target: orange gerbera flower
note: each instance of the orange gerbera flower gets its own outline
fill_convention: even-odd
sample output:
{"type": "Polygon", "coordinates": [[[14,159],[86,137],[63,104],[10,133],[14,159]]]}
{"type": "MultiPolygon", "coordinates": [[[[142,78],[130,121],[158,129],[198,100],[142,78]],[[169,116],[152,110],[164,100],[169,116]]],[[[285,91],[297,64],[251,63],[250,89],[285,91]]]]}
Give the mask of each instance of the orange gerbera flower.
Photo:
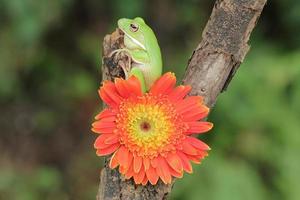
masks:
{"type": "Polygon", "coordinates": [[[152,86],[148,93],[142,94],[141,87],[139,80],[132,75],[128,80],[117,78],[114,83],[109,81],[105,81],[99,92],[101,98],[109,106],[95,117],[92,130],[97,133],[102,134],[95,141],[94,146],[97,150],[97,155],[102,156],[112,154],[109,164],[110,168],[116,168],[118,165],[120,173],[124,175],[127,180],[133,177],[135,183],[145,185],[149,181],[152,185],[156,184],[159,178],[166,184],[171,183],[172,176],[179,178],[183,176],[183,170],[192,174],[192,167],[190,162],[199,163],[208,154],[209,146],[191,135],[197,133],[204,133],[211,129],[213,125],[209,122],[199,121],[207,116],[210,109],[203,104],[203,98],[199,96],[186,96],[192,88],[189,86],[182,86],[175,87],[176,81],[174,74],[169,72],[160,77],[152,86]]]}

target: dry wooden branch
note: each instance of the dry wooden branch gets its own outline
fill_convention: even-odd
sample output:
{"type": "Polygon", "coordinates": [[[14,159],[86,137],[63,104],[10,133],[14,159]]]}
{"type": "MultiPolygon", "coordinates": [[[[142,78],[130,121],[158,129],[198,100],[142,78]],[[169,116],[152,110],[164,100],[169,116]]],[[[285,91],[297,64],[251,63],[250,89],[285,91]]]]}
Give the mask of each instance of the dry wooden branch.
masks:
{"type": "MultiPolygon", "coordinates": [[[[206,104],[211,108],[216,101],[217,97],[228,85],[244,58],[249,49],[248,41],[251,33],[259,17],[267,0],[217,0],[214,6],[212,13],[203,33],[201,42],[194,51],[192,56],[189,61],[183,82],[185,84],[192,85],[192,94],[204,96],[206,104]]],[[[97,199],[98,200],[159,200],[166,199],[171,190],[173,184],[165,185],[161,182],[154,186],[149,184],[145,187],[134,184],[132,180],[126,180],[119,174],[117,170],[111,170],[106,164],[101,173],[101,179],[97,199]]],[[[116,77],[123,77],[124,75],[119,65],[127,63],[127,57],[120,57],[117,61],[107,57],[111,51],[117,49],[123,45],[123,36],[117,29],[113,34],[105,36],[103,44],[103,80],[112,80],[116,77]]],[[[106,163],[108,162],[109,158],[107,158],[106,163]]]]}

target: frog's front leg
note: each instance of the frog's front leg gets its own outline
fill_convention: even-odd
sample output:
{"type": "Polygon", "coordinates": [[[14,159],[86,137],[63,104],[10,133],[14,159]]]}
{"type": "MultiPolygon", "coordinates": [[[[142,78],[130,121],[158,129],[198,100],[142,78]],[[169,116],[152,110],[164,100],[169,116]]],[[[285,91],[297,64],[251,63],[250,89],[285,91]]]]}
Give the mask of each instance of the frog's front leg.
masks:
{"type": "Polygon", "coordinates": [[[126,66],[122,65],[120,65],[123,70],[125,74],[125,78],[128,79],[130,75],[134,75],[140,80],[143,92],[147,91],[146,90],[145,80],[142,68],[146,68],[144,67],[149,66],[150,60],[148,53],[146,51],[138,49],[132,49],[122,48],[124,49],[119,49],[112,51],[109,55],[111,58],[115,53],[117,57],[118,56],[123,52],[127,55],[129,60],[128,66],[126,69],[126,66]]]}
{"type": "Polygon", "coordinates": [[[132,67],[131,68],[132,57],[129,50],[125,48],[123,49],[118,49],[111,52],[108,56],[108,57],[112,57],[115,53],[117,58],[119,57],[120,53],[125,53],[125,54],[128,58],[128,65],[120,64],[120,66],[124,72],[125,76],[125,80],[126,79],[129,77],[129,73],[132,67]]]}

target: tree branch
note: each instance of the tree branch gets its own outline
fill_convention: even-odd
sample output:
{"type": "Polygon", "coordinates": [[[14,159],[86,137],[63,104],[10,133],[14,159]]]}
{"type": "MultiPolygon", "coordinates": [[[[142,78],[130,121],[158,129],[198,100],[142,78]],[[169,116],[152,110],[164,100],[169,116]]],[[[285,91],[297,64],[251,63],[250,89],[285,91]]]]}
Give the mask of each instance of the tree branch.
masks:
{"type": "Polygon", "coordinates": [[[191,94],[204,96],[207,104],[210,108],[215,103],[219,93],[225,90],[240,65],[245,57],[249,49],[248,41],[251,33],[254,28],[259,17],[266,2],[266,0],[217,0],[209,20],[202,35],[203,39],[194,52],[189,62],[184,78],[183,83],[191,85],[193,89],[191,94]]]}
{"type": "MultiPolygon", "coordinates": [[[[243,60],[249,49],[248,41],[251,33],[259,17],[267,0],[217,0],[214,6],[212,13],[203,33],[201,42],[194,51],[192,56],[189,61],[183,81],[184,84],[188,84],[192,86],[192,95],[203,95],[207,106],[212,107],[216,101],[217,97],[228,85],[243,60]]],[[[106,165],[110,158],[106,158],[104,167],[101,173],[101,177],[97,200],[161,200],[166,199],[171,190],[173,184],[166,185],[159,181],[157,185],[153,186],[149,184],[145,186],[135,185],[132,180],[126,180],[121,176],[117,170],[112,170],[106,165]]],[[[117,29],[113,34],[105,36],[103,44],[103,80],[112,80],[116,77],[125,77],[119,65],[125,65],[128,61],[126,57],[122,57],[117,60],[108,57],[110,52],[123,46],[123,37],[121,32],[117,29]]]]}

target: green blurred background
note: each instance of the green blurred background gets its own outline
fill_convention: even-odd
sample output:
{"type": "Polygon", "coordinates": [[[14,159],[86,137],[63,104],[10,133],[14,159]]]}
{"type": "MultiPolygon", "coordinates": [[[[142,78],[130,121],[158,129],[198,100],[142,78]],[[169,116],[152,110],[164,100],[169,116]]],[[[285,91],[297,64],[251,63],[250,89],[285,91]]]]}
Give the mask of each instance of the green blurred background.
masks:
{"type": "MultiPolygon", "coordinates": [[[[101,102],[97,94],[97,89],[101,81],[101,45],[104,35],[115,30],[117,18],[141,16],[151,25],[156,33],[161,46],[165,65],[165,71],[174,70],[180,80],[188,59],[201,38],[201,33],[213,7],[213,1],[207,0],[146,1],[138,0],[62,0],[58,1],[34,0],[0,0],[0,200],[41,200],[94,199],[97,191],[102,160],[94,154],[93,143],[96,136],[90,132],[90,125],[96,112],[101,109],[101,102]]],[[[209,118],[215,124],[215,128],[208,134],[200,136],[212,147],[210,155],[200,166],[194,166],[194,175],[187,175],[176,183],[171,196],[171,200],[199,200],[203,199],[218,200],[280,200],[300,200],[300,37],[300,0],[271,0],[267,5],[251,38],[251,49],[226,92],[221,95],[209,118]]]]}

